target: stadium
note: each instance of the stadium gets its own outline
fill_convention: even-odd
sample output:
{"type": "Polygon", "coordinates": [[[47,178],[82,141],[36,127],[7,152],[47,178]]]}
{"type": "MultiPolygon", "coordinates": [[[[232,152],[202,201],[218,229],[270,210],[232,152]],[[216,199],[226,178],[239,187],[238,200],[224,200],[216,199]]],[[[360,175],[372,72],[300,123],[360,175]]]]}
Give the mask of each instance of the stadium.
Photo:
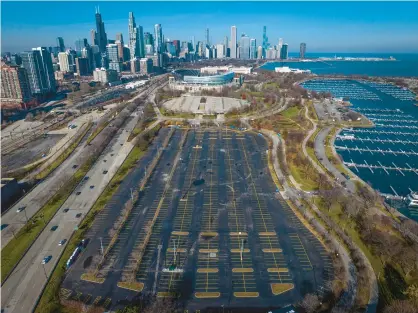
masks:
{"type": "Polygon", "coordinates": [[[239,85],[242,83],[242,75],[237,75],[231,71],[220,71],[213,74],[202,73],[199,69],[178,69],[171,72],[172,76],[170,76],[169,81],[169,86],[174,89],[181,90],[186,90],[195,91],[207,89],[213,90],[214,89],[220,89],[226,86],[239,85]]]}

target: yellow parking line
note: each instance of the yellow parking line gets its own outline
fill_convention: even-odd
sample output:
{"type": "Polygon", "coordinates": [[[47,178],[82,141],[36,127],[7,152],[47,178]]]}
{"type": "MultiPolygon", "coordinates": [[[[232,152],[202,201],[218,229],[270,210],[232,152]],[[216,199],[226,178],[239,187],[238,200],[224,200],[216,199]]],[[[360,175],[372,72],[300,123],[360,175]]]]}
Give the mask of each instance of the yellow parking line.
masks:
{"type": "Polygon", "coordinates": [[[271,273],[287,273],[288,271],[288,269],[286,268],[268,268],[267,271],[271,273]]]}
{"type": "Polygon", "coordinates": [[[212,232],[208,231],[210,232],[202,232],[199,234],[203,237],[215,237],[219,234],[216,232],[212,232]]]}
{"type": "Polygon", "coordinates": [[[196,292],[195,295],[196,298],[216,298],[220,297],[220,293],[218,292],[196,292]]]}
{"type": "Polygon", "coordinates": [[[199,253],[218,253],[218,249],[199,249],[199,253]]]}
{"type": "Polygon", "coordinates": [[[276,248],[266,248],[261,250],[265,253],[278,253],[282,252],[282,249],[276,248]]]}
{"type": "Polygon", "coordinates": [[[230,236],[247,236],[249,235],[245,232],[230,232],[230,236]]]}
{"type": "Polygon", "coordinates": [[[276,233],[274,232],[259,232],[259,236],[276,236],[276,233]]]}
{"type": "Polygon", "coordinates": [[[250,251],[250,249],[241,249],[243,250],[239,249],[231,249],[231,253],[239,253],[243,252],[244,253],[249,253],[250,251]]]}

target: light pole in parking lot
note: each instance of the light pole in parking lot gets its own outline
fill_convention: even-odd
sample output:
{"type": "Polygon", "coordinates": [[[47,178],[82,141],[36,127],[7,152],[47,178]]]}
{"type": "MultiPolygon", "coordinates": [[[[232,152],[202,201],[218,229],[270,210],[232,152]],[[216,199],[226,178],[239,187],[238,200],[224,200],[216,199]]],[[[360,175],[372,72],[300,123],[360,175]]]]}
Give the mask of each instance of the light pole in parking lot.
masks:
{"type": "Polygon", "coordinates": [[[133,188],[130,188],[131,196],[131,198],[132,206],[134,201],[133,196],[133,188]]]}
{"type": "Polygon", "coordinates": [[[102,237],[98,238],[100,239],[101,251],[102,257],[104,253],[103,250],[102,237]]]}

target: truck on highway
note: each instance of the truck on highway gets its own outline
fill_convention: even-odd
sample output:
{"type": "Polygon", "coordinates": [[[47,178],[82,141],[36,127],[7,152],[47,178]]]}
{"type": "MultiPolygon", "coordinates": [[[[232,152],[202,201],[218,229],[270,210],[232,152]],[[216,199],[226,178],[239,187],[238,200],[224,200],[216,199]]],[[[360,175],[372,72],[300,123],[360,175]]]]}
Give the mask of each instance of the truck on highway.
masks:
{"type": "Polygon", "coordinates": [[[67,269],[75,262],[79,255],[85,248],[87,246],[88,240],[89,239],[82,239],[76,248],[73,252],[69,259],[67,260],[66,265],[66,269],[67,269]]]}

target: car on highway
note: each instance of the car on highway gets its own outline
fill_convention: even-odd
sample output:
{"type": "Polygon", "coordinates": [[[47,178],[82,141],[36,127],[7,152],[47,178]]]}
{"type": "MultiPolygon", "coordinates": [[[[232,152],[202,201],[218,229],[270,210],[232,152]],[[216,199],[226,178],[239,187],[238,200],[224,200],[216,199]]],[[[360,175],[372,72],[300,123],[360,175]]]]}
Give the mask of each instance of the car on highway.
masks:
{"type": "Polygon", "coordinates": [[[22,212],[25,208],[26,207],[19,207],[16,212],[18,213],[22,212]]]}
{"type": "Polygon", "coordinates": [[[65,244],[67,240],[68,239],[64,239],[60,241],[58,245],[61,246],[65,244]]]}
{"type": "Polygon", "coordinates": [[[75,193],[77,194],[75,195],[80,195],[82,193],[79,191],[75,193]]]}
{"type": "Polygon", "coordinates": [[[82,214],[81,213],[77,213],[79,214],[76,214],[76,218],[80,218],[82,214]]]}
{"type": "Polygon", "coordinates": [[[85,177],[84,178],[85,181],[89,179],[89,176],[87,176],[85,177]]]}
{"type": "Polygon", "coordinates": [[[62,211],[65,213],[67,213],[69,210],[69,208],[67,208],[62,211]]]}
{"type": "Polygon", "coordinates": [[[75,164],[75,165],[72,166],[73,169],[77,168],[79,166],[75,164]]]}
{"type": "Polygon", "coordinates": [[[59,227],[56,225],[52,227],[51,230],[52,231],[54,231],[59,227]]]}
{"type": "Polygon", "coordinates": [[[107,174],[108,172],[109,171],[105,170],[104,169],[103,174],[107,174]]]}
{"type": "Polygon", "coordinates": [[[93,189],[94,187],[94,185],[92,185],[91,184],[90,189],[93,189]]]}
{"type": "Polygon", "coordinates": [[[2,224],[1,226],[1,230],[5,229],[9,224],[2,224]]]}
{"type": "Polygon", "coordinates": [[[52,256],[50,255],[48,256],[43,258],[42,263],[43,264],[47,264],[52,258],[52,256]]]}

